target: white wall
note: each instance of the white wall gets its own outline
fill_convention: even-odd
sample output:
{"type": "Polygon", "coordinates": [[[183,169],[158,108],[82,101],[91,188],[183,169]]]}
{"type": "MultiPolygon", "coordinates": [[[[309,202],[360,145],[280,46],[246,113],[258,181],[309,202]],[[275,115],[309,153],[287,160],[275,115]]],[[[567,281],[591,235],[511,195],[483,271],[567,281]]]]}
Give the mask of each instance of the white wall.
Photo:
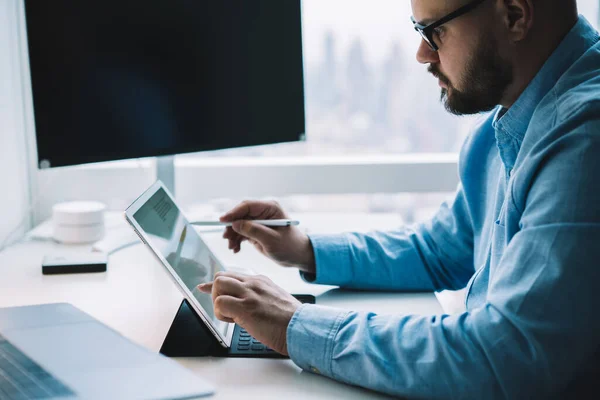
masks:
{"type": "Polygon", "coordinates": [[[29,199],[26,148],[23,121],[20,79],[19,74],[19,61],[15,44],[17,40],[16,13],[17,0],[0,0],[0,185],[0,239],[0,247],[9,234],[19,228],[13,237],[18,238],[29,226],[28,216],[29,208],[29,199]]]}

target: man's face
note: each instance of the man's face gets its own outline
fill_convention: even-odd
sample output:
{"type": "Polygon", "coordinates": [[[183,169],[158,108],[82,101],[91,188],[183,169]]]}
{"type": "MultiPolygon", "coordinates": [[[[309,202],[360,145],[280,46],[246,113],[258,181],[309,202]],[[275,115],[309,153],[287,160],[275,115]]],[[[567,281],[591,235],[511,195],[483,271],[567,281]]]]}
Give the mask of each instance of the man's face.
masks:
{"type": "MultiPolygon", "coordinates": [[[[494,25],[491,19],[493,2],[489,0],[468,13],[457,18],[443,25],[434,38],[439,49],[436,53],[423,40],[417,54],[417,60],[422,63],[429,64],[428,71],[438,78],[441,86],[441,99],[446,109],[455,115],[473,114],[491,110],[500,103],[507,88],[513,80],[512,67],[501,55],[500,47],[494,33],[494,25]]],[[[435,21],[466,4],[471,0],[412,0],[413,12],[416,21],[435,21]]]]}

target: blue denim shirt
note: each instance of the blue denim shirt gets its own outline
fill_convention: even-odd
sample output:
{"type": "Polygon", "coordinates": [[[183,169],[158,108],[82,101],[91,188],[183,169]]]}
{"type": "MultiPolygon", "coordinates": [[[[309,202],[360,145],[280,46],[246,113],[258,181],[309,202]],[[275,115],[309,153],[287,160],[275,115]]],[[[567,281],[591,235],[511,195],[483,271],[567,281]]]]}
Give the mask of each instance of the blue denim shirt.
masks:
{"type": "Polygon", "coordinates": [[[310,235],[316,259],[316,276],[306,278],[317,283],[352,288],[400,291],[458,289],[467,287],[466,312],[460,315],[417,316],[413,315],[382,316],[372,313],[351,312],[314,305],[302,305],[294,315],[287,329],[288,349],[292,360],[302,368],[355,385],[409,398],[548,398],[598,381],[600,365],[600,142],[600,36],[582,16],[512,107],[491,113],[467,139],[461,151],[459,165],[460,184],[454,200],[444,205],[430,222],[390,232],[351,233],[339,235],[310,235]]]}

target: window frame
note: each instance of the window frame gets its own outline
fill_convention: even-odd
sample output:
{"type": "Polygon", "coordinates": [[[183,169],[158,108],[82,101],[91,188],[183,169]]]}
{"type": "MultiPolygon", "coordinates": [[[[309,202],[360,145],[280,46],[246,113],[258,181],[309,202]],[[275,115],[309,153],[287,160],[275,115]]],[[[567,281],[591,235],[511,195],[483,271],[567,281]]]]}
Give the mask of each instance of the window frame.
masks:
{"type": "MultiPolygon", "coordinates": [[[[362,193],[445,193],[454,192],[458,184],[458,154],[450,153],[435,154],[412,154],[393,156],[374,155],[370,156],[257,158],[236,157],[176,158],[175,164],[176,178],[176,199],[183,205],[204,203],[221,198],[245,199],[299,195],[353,194],[362,193]]],[[[37,188],[44,193],[39,198],[37,208],[38,223],[48,218],[53,204],[60,201],[92,199],[106,203],[111,210],[123,210],[156,180],[156,162],[152,158],[37,171],[37,188]]]]}

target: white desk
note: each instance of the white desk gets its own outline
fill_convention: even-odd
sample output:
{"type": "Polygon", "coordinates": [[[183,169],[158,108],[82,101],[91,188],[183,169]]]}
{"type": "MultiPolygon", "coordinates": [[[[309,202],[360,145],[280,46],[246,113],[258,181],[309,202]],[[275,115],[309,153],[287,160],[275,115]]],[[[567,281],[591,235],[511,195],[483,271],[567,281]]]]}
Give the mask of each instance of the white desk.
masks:
{"type": "MultiPolygon", "coordinates": [[[[110,257],[107,273],[93,274],[46,276],[41,274],[41,261],[45,254],[87,251],[89,246],[63,246],[50,242],[29,241],[18,244],[0,253],[0,307],[59,302],[69,302],[141,345],[158,352],[182,299],[181,295],[159,263],[142,244],[121,250],[110,257]]],[[[312,398],[325,399],[332,398],[361,399],[386,397],[363,389],[349,386],[303,371],[289,360],[191,358],[177,360],[186,367],[214,384],[218,390],[215,399],[278,398],[285,396],[286,400],[312,398]]],[[[312,285],[303,282],[295,269],[284,269],[269,261],[248,245],[237,255],[231,254],[219,234],[205,234],[205,238],[225,263],[249,268],[266,275],[292,293],[305,293],[317,295],[317,304],[356,310],[373,311],[381,313],[441,314],[443,310],[433,294],[401,294],[344,292],[331,287],[312,285]]]]}

